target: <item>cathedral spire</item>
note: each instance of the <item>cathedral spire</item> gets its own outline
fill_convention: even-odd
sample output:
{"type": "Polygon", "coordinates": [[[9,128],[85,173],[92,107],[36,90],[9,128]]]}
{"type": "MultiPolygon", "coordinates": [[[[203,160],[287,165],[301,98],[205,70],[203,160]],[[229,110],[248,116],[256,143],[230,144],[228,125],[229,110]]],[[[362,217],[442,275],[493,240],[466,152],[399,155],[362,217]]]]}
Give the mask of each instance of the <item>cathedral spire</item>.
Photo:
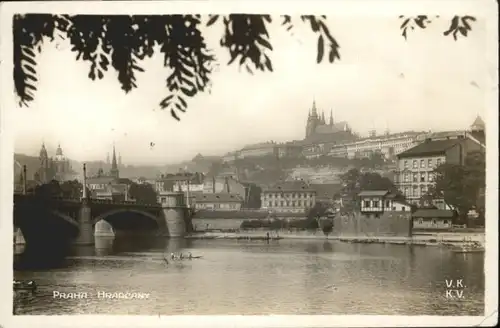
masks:
{"type": "Polygon", "coordinates": [[[329,122],[329,125],[333,126],[334,125],[333,116],[333,111],[331,110],[329,122]]]}
{"type": "Polygon", "coordinates": [[[112,161],[110,172],[110,175],[115,178],[118,178],[119,176],[119,171],[118,169],[116,155],[115,146],[113,143],[112,161]]]}
{"type": "Polygon", "coordinates": [[[313,100],[312,111],[312,115],[310,116],[316,117],[318,116],[317,111],[315,99],[313,100]]]}
{"type": "Polygon", "coordinates": [[[325,118],[324,111],[323,111],[321,116],[321,120],[322,124],[323,124],[327,123],[325,122],[325,118]]]}

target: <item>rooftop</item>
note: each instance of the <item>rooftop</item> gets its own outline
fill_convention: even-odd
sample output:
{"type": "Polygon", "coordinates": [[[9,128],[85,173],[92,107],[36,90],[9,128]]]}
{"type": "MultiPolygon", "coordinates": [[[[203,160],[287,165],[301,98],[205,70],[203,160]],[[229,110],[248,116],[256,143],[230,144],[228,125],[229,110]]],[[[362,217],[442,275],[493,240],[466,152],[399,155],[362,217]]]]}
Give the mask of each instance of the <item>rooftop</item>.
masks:
{"type": "Polygon", "coordinates": [[[390,192],[387,190],[364,190],[359,193],[358,196],[362,197],[379,196],[385,196],[390,192]]]}
{"type": "Polygon", "coordinates": [[[455,212],[451,210],[433,209],[419,209],[411,216],[418,218],[450,218],[454,217],[456,213],[455,212]]]}
{"type": "Polygon", "coordinates": [[[265,189],[264,192],[278,192],[291,191],[289,192],[296,191],[314,191],[307,183],[301,180],[294,180],[292,181],[286,181],[280,182],[272,186],[265,189]]]}
{"type": "Polygon", "coordinates": [[[449,140],[429,140],[425,141],[420,144],[401,153],[397,155],[399,159],[400,158],[405,158],[426,155],[430,156],[433,155],[439,155],[444,153],[448,149],[453,147],[461,142],[461,139],[451,139],[449,140]]]}
{"type": "Polygon", "coordinates": [[[224,193],[204,193],[206,194],[200,193],[202,194],[199,193],[191,195],[189,197],[197,203],[215,203],[213,202],[219,203],[223,203],[234,202],[238,203],[243,202],[243,199],[238,194],[224,193]]]}

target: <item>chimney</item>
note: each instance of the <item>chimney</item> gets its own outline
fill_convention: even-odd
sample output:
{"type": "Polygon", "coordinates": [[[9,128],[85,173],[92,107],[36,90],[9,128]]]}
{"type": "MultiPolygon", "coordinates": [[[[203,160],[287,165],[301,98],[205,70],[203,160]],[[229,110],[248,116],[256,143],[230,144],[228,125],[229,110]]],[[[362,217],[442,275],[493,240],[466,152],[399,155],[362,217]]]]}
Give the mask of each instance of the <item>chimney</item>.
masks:
{"type": "Polygon", "coordinates": [[[215,176],[213,176],[212,181],[212,190],[215,195],[216,192],[216,181],[215,176]]]}

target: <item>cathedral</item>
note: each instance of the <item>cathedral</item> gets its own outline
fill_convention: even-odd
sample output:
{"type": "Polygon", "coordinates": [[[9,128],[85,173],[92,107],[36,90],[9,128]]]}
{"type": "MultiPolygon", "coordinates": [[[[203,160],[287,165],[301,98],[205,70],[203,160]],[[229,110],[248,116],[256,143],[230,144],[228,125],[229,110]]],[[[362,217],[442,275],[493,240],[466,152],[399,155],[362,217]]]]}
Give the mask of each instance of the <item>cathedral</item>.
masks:
{"type": "Polygon", "coordinates": [[[72,178],[74,174],[69,161],[63,154],[61,146],[59,144],[56,153],[55,158],[49,157],[44,143],[42,146],[39,154],[40,166],[38,170],[35,174],[35,181],[42,183],[47,183],[53,180],[56,180],[61,182],[72,178]]]}
{"type": "Polygon", "coordinates": [[[337,143],[355,140],[356,136],[352,131],[347,122],[343,121],[338,122],[334,122],[333,115],[331,111],[329,121],[330,122],[326,123],[324,112],[319,115],[317,110],[315,101],[313,101],[312,109],[309,113],[306,125],[306,132],[305,141],[313,143],[337,143]]]}

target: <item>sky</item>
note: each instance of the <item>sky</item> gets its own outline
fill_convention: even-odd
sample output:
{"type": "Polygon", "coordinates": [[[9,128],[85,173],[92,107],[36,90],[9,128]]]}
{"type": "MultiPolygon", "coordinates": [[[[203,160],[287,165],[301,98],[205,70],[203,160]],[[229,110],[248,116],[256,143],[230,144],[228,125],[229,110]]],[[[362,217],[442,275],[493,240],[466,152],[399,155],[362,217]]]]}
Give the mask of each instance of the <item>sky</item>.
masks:
{"type": "Polygon", "coordinates": [[[87,77],[91,63],[76,60],[67,41],[47,42],[38,58],[38,89],[35,99],[28,108],[16,108],[12,114],[15,121],[15,152],[36,156],[43,141],[53,156],[59,142],[67,156],[75,161],[104,160],[115,144],[124,164],[167,164],[190,159],[198,153],[205,155],[221,155],[249,144],[273,140],[282,142],[304,138],[307,115],[314,99],[319,110],[324,110],[327,121],[332,110],[336,121],[347,121],[355,132],[365,135],[373,128],[380,133],[389,128],[391,132],[433,130],[466,129],[478,114],[485,118],[485,90],[492,88],[491,65],[485,59],[487,35],[484,21],[475,22],[469,37],[456,40],[442,35],[450,20],[444,17],[434,21],[427,30],[411,30],[407,41],[400,35],[400,18],[372,15],[329,16],[328,27],[340,45],[341,60],[332,64],[328,63],[316,64],[317,37],[298,21],[292,35],[279,25],[279,20],[268,27],[274,49],[271,55],[275,72],[251,75],[236,66],[227,66],[228,55],[217,43],[223,32],[220,22],[213,27],[202,30],[209,44],[220,59],[219,69],[213,74],[211,94],[200,94],[188,101],[189,107],[179,123],[171,117],[169,112],[160,110],[158,104],[169,93],[164,84],[168,73],[163,67],[160,54],[142,63],[145,72],[138,76],[138,88],[127,94],[122,91],[113,70],[102,80],[93,82],[87,77]]]}

